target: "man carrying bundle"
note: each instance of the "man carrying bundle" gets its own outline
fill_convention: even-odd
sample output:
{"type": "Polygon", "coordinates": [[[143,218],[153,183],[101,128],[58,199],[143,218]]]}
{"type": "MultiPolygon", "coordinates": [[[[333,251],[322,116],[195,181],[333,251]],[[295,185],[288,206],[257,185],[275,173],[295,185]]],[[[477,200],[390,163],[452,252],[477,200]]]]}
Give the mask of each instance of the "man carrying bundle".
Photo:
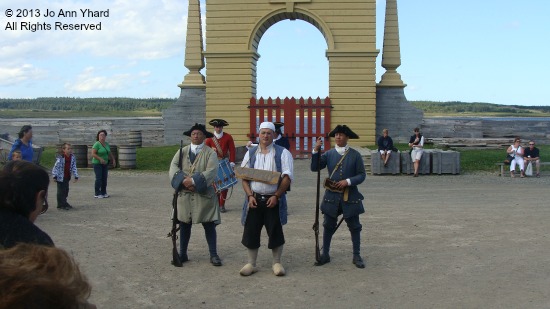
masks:
{"type": "Polygon", "coordinates": [[[243,206],[241,222],[244,226],[242,243],[248,250],[248,262],[240,271],[240,275],[247,276],[257,272],[256,263],[260,241],[261,231],[264,225],[269,238],[267,247],[272,250],[273,258],[272,272],[277,276],[285,276],[285,270],[281,263],[281,256],[285,240],[282,226],[287,223],[287,208],[286,193],[293,178],[293,158],[289,151],[284,148],[273,143],[275,128],[274,124],[270,122],[264,122],[260,124],[259,145],[250,149],[246,154],[241,166],[264,171],[281,173],[277,183],[268,183],[252,180],[242,179],[243,188],[247,197],[243,206]]]}

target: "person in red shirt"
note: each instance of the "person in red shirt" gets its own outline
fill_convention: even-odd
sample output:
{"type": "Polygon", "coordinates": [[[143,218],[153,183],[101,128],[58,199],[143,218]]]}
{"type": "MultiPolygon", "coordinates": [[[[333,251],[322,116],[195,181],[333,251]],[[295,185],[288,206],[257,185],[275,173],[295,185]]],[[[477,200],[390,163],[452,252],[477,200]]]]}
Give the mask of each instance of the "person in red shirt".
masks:
{"type": "MultiPolygon", "coordinates": [[[[219,160],[226,158],[228,159],[232,168],[235,166],[236,151],[234,141],[231,135],[223,131],[223,127],[229,125],[228,122],[222,119],[213,119],[208,123],[214,127],[214,137],[206,139],[205,145],[211,147],[217,154],[219,160]]],[[[218,194],[219,204],[220,210],[222,213],[226,212],[225,205],[225,201],[227,197],[227,189],[218,194]]]]}

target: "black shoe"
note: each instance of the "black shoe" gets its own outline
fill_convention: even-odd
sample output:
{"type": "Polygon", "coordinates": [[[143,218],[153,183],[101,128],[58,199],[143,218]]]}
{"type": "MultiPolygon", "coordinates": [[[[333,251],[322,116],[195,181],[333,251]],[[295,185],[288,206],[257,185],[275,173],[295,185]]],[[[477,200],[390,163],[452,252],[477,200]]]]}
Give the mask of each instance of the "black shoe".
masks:
{"type": "Polygon", "coordinates": [[[73,208],[70,204],[66,203],[68,204],[65,204],[65,208],[68,209],[72,209],[73,208]]]}
{"type": "Polygon", "coordinates": [[[211,264],[214,266],[221,266],[222,264],[221,260],[218,255],[215,255],[210,257],[211,264]]]}
{"type": "Polygon", "coordinates": [[[225,213],[226,211],[225,206],[221,206],[220,209],[221,213],[225,213]]]}
{"type": "Polygon", "coordinates": [[[330,262],[330,256],[328,255],[321,255],[319,261],[317,261],[313,264],[316,266],[321,266],[330,262]]]}
{"type": "Polygon", "coordinates": [[[71,209],[66,207],[66,206],[58,206],[57,209],[64,210],[68,210],[71,209]]]}
{"type": "Polygon", "coordinates": [[[363,260],[360,255],[354,255],[353,258],[353,264],[355,264],[357,268],[365,268],[365,265],[363,260]]]}

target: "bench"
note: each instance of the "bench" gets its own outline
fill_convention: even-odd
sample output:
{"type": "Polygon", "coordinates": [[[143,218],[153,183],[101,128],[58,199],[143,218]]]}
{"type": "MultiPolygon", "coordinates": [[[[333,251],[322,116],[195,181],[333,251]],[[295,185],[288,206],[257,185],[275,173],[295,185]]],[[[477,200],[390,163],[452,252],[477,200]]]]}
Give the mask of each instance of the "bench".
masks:
{"type": "MultiPolygon", "coordinates": [[[[499,162],[499,163],[494,164],[500,167],[500,171],[499,173],[500,177],[503,177],[504,175],[504,166],[506,166],[503,162],[499,162]]],[[[550,165],[550,162],[540,162],[540,166],[542,167],[543,166],[550,165]]],[[[535,167],[532,168],[535,169],[535,167]]],[[[535,174],[535,171],[534,172],[535,174]]]]}

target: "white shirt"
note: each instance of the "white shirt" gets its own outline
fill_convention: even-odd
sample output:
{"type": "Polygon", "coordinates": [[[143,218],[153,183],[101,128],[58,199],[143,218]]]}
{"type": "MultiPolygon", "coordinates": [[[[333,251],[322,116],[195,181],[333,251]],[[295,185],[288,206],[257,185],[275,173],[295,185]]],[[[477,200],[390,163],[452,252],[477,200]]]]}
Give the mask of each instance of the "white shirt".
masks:
{"type": "MultiPolygon", "coordinates": [[[[275,160],[275,150],[272,143],[267,147],[268,151],[268,154],[263,154],[259,146],[255,153],[256,157],[254,168],[257,169],[272,171],[277,171],[275,160]]],[[[292,182],[293,178],[293,159],[291,153],[286,149],[284,149],[281,156],[281,177],[288,175],[292,182]]],[[[253,192],[261,194],[270,195],[274,194],[277,190],[279,184],[268,184],[256,181],[251,181],[250,186],[253,192]]],[[[249,156],[249,152],[247,152],[240,167],[247,167],[250,159],[249,156]]]]}

